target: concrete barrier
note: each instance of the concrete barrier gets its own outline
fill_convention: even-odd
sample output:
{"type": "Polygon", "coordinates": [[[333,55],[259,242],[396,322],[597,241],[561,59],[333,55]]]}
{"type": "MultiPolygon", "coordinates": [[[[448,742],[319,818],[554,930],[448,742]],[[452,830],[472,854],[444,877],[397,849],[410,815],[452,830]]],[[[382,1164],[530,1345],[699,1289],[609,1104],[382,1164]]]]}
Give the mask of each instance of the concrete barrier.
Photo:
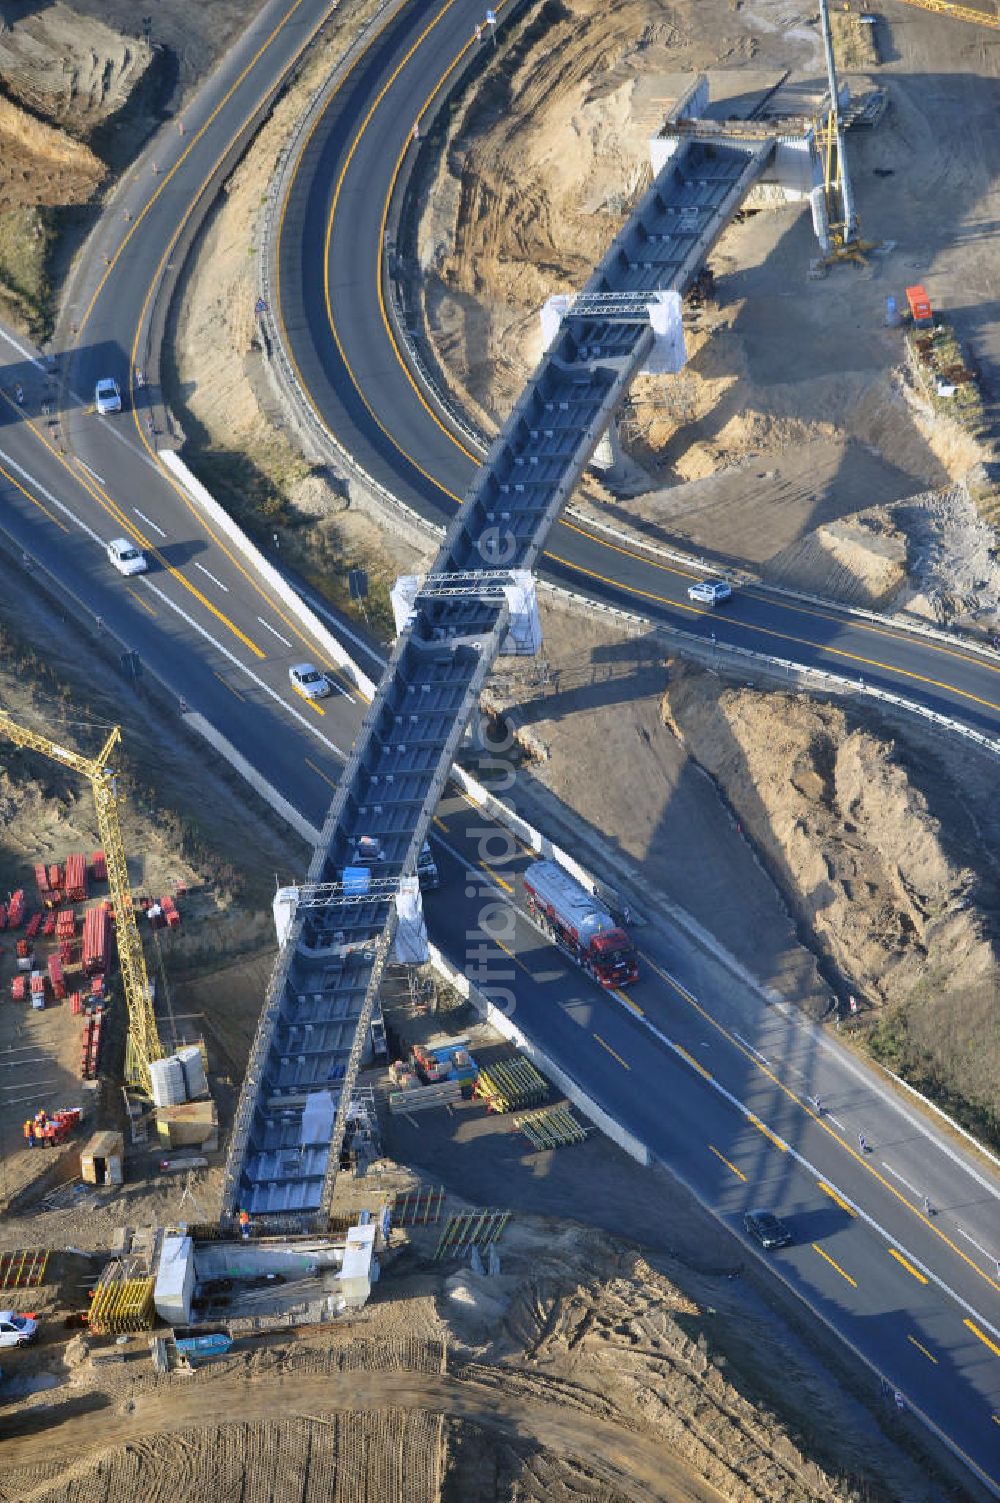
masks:
{"type": "Polygon", "coordinates": [[[431,944],[429,948],[431,964],[463,997],[467,998],[488,1023],[522,1051],[595,1126],[641,1165],[649,1166],[653,1159],[647,1147],[594,1102],[569,1074],[518,1028],[511,1018],[499,1009],[431,944]]]}
{"type": "Polygon", "coordinates": [[[253,542],[189,469],[179,454],[171,450],[160,450],[157,455],[160,461],[194,502],[244,556],[269,587],[337,665],[350,676],[361,694],[371,701],[377,686],[351,657],[339,641],[295,590],[263,555],[253,542]]]}

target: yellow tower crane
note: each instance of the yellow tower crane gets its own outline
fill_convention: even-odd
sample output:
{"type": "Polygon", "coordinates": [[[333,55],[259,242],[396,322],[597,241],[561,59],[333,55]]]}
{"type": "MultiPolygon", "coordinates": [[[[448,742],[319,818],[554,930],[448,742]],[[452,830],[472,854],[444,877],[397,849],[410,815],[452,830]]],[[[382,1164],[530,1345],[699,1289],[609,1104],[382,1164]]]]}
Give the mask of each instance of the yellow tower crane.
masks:
{"type": "Polygon", "coordinates": [[[127,1005],[128,1027],[125,1074],[128,1083],[150,1092],[150,1063],[164,1055],[156,1027],[151,990],[128,875],[118,809],[124,798],[118,791],[118,777],[111,763],[112,752],[121,742],[120,726],[112,730],[96,758],[92,760],[16,723],[5,710],[0,709],[0,731],[17,745],[34,750],[89,779],[96,808],[98,827],[106,858],[109,887],[114,909],[117,947],[127,1005]]]}

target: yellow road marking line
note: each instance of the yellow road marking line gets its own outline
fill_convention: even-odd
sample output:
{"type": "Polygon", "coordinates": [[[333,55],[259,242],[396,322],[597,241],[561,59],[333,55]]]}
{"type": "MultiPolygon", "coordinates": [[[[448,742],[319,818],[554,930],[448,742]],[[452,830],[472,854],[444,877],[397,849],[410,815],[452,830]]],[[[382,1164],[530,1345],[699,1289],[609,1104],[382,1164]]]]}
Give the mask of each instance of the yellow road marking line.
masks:
{"type": "Polygon", "coordinates": [[[135,599],[137,603],[153,617],[157,615],[156,611],[132,586],[126,586],[127,592],[135,599]]]}
{"type": "Polygon", "coordinates": [[[620,988],[613,987],[609,989],[613,995],[637,1016],[641,1017],[645,1016],[643,1009],[620,988]]]}
{"type": "Polygon", "coordinates": [[[908,1335],[907,1340],[912,1344],[931,1362],[935,1365],[939,1365],[939,1360],[919,1341],[912,1335],[908,1335]]]}
{"type": "Polygon", "coordinates": [[[630,1070],[631,1066],[599,1035],[594,1031],[593,1036],[602,1047],[626,1070],[630,1070]]]}
{"type": "Polygon", "coordinates": [[[747,1113],[747,1120],[754,1126],[782,1152],[788,1152],[788,1145],[775,1134],[757,1117],[751,1113],[747,1113]]]}
{"type": "Polygon", "coordinates": [[[336,780],[332,779],[307,756],[304,760],[307,766],[317,775],[333,789],[336,789],[338,785],[336,780]]]}
{"type": "Polygon", "coordinates": [[[534,975],[530,970],[512,950],[499,939],[491,935],[486,935],[486,937],[499,948],[521,969],[530,976],[534,975]]]}
{"type": "Polygon", "coordinates": [[[906,1257],[893,1247],[889,1247],[888,1251],[920,1284],[927,1285],[929,1281],[906,1257]]]}
{"type": "Polygon", "coordinates": [[[1000,1357],[1000,1345],[998,1345],[992,1340],[969,1318],[964,1318],[964,1325],[995,1355],[1000,1357]]]}
{"type": "MultiPolygon", "coordinates": [[[[192,583],[166,560],[162,553],[132,521],[119,504],[88,472],[82,473],[72,467],[64,455],[57,450],[31,420],[27,420],[29,428],[35,437],[50,454],[133,541],[137,542],[142,549],[157,560],[165,572],[169,574],[260,660],[267,655],[192,583]]],[[[4,391],[0,395],[11,405],[15,405],[4,391]]]]}
{"type": "Polygon", "coordinates": [[[747,1182],[747,1176],[724,1155],[713,1145],[709,1144],[708,1146],[711,1152],[743,1182],[747,1182]]]}
{"type": "MultiPolygon", "coordinates": [[[[420,404],[439,430],[467,457],[477,465],[481,462],[479,456],[471,452],[442,421],[422,392],[400,350],[386,310],[382,277],[380,273],[381,250],[376,272],[376,289],[383,326],[398,363],[420,404]]],[[[325,241],[325,267],[330,268],[329,250],[341,187],[358,144],[379,105],[410,58],[439,19],[440,14],[420,36],[378,96],[358,131],[345,162],[330,210],[325,241]]],[[[661,562],[644,549],[637,550],[637,545],[623,546],[561,517],[560,524],[607,549],[630,558],[639,558],[655,569],[683,578],[699,578],[692,568],[661,562]]],[[[384,199],[379,239],[379,247],[385,244],[389,212],[396,184],[404,160],[412,144],[408,138],[397,159],[384,199]]],[[[447,79],[474,44],[471,38],[438,78],[417,114],[418,122],[447,79]]],[[[359,395],[383,433],[420,473],[426,474],[411,456],[397,444],[372,411],[360,390],[348,362],[343,360],[359,395]]],[[[780,608],[821,619],[840,623],[842,618],[829,613],[803,607],[797,603],[786,605],[780,601],[772,602],[780,608]]],[[[869,634],[898,638],[898,634],[890,628],[864,623],[860,628],[869,634]]],[[[335,328],[329,291],[327,270],[326,304],[328,323],[343,359],[343,354],[335,328]]],[[[971,661],[968,657],[955,649],[933,645],[930,650],[963,661],[971,661]]],[[[986,663],[991,672],[1000,672],[1000,666],[986,663]]],[[[577,566],[577,571],[586,574],[590,572],[577,566]]],[[[445,494],[452,495],[444,487],[438,486],[445,494]]],[[[708,615],[707,611],[694,611],[700,615],[708,615]]]]}
{"type": "Polygon", "coordinates": [[[446,833],[448,833],[448,827],[442,818],[437,815],[433,815],[433,823],[440,829],[446,833]]]}
{"type": "Polygon", "coordinates": [[[818,1180],[817,1183],[820,1189],[826,1194],[843,1210],[853,1218],[856,1218],[856,1213],[852,1207],[830,1186],[822,1180],[818,1180]]]}
{"type": "Polygon", "coordinates": [[[991,1417],[993,1422],[999,1426],[1000,1426],[1000,1414],[995,1413],[991,1415],[991,1417]]]}
{"type": "Polygon", "coordinates": [[[855,1289],[858,1287],[857,1281],[850,1275],[815,1242],[810,1245],[831,1267],[855,1289]]]}
{"type": "Polygon", "coordinates": [[[916,1216],[952,1251],[996,1292],[1000,1292],[1000,1281],[990,1276],[932,1220],[923,1216],[900,1191],[873,1166],[868,1155],[863,1155],[840,1137],[838,1133],[771,1070],[733,1035],[678,982],[645,952],[640,952],[646,963],[712,1027],[740,1053],[779,1088],[787,1098],[805,1112],[851,1157],[906,1209],[916,1216]]]}
{"type": "Polygon", "coordinates": [[[703,1066],[682,1046],[675,1043],[674,1048],[691,1066],[707,1080],[712,1080],[712,1074],[703,1066]]]}
{"type": "Polygon", "coordinates": [[[222,674],[213,669],[213,675],[236,697],[242,702],[246,702],[244,695],[236,688],[224,678],[222,674]]]}
{"type": "MultiPolygon", "coordinates": [[[[158,264],[143,303],[130,357],[129,392],[133,421],[142,443],[159,470],[189,510],[231,563],[303,643],[308,640],[275,600],[270,597],[196,510],[190,499],[162,464],[142,430],[135,401],[134,367],[142,325],[154,288],[184,226],[188,221],[201,192],[191,198],[189,207],[176,227],[158,264]]],[[[303,1],[295,0],[289,11],[275,26],[204,123],[191,137],[175,163],[163,176],[125,235],[99,282],[79,322],[75,338],[78,342],[100,295],[125,250],[154,204],[215,120],[274,40],[290,21],[303,1]]],[[[232,135],[201,186],[205,185],[245,127],[245,119],[232,135]]],[[[324,16],[289,63],[289,73],[326,21],[324,16]]],[[[364,701],[369,700],[335,664],[326,663],[327,667],[364,701]]],[[[264,656],[247,639],[243,639],[260,657],[264,656]]],[[[230,625],[224,616],[219,618],[230,625]]]]}
{"type": "Polygon", "coordinates": [[[484,860],[479,860],[478,865],[487,872],[496,883],[505,891],[509,894],[513,893],[513,886],[503,878],[484,860]]]}
{"type": "Polygon", "coordinates": [[[4,466],[0,465],[0,474],[48,519],[65,533],[69,532],[68,526],[17,480],[8,471],[4,466]]]}
{"type": "Polygon", "coordinates": [[[325,711],[317,701],[307,695],[295,685],[293,683],[292,689],[308,706],[321,716],[325,716],[325,711]]]}

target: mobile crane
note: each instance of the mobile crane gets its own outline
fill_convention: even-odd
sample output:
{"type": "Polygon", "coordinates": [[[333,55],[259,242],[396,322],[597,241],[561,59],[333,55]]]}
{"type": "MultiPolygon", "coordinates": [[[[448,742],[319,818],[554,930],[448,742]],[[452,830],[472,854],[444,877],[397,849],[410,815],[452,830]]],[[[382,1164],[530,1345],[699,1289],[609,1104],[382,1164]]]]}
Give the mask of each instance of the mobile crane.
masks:
{"type": "Polygon", "coordinates": [[[158,1035],[149,980],[129,882],[118,809],[124,797],[118,792],[118,776],[111,763],[112,754],[122,741],[120,727],[114,726],[97,756],[91,759],[15,722],[6,710],[0,708],[0,732],[20,747],[30,749],[83,775],[91,784],[99,830],[106,857],[108,880],[114,911],[117,946],[127,1008],[128,1027],[125,1070],[126,1082],[150,1093],[150,1063],[165,1054],[158,1035]]]}

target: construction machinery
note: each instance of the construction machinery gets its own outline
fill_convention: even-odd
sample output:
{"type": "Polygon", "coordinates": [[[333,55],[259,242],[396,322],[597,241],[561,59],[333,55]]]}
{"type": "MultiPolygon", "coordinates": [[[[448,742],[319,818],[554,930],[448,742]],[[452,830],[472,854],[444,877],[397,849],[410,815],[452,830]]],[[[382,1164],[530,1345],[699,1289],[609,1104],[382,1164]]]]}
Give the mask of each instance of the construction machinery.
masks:
{"type": "Polygon", "coordinates": [[[815,225],[828,260],[861,259],[867,247],[860,240],[859,223],[847,166],[844,125],[841,116],[838,82],[828,0],[820,0],[820,14],[828,81],[829,96],[825,112],[816,123],[816,136],[823,167],[823,204],[826,235],[822,234],[820,224],[815,225]]]}
{"type": "Polygon", "coordinates": [[[118,954],[127,1008],[128,1026],[125,1067],[126,1081],[148,1093],[150,1089],[150,1062],[163,1056],[156,1026],[151,989],[129,881],[118,810],[123,798],[118,786],[118,776],[111,763],[114,751],[121,743],[120,727],[114,726],[97,756],[91,759],[15,722],[6,710],[0,709],[0,731],[17,745],[32,750],[79,773],[90,782],[106,861],[107,875],[113,907],[118,954]]]}
{"type": "Polygon", "coordinates": [[[536,925],[570,958],[603,987],[608,988],[631,984],[638,979],[638,964],[635,949],[630,938],[598,901],[554,861],[536,861],[526,872],[523,880],[529,913],[536,925]]]}

